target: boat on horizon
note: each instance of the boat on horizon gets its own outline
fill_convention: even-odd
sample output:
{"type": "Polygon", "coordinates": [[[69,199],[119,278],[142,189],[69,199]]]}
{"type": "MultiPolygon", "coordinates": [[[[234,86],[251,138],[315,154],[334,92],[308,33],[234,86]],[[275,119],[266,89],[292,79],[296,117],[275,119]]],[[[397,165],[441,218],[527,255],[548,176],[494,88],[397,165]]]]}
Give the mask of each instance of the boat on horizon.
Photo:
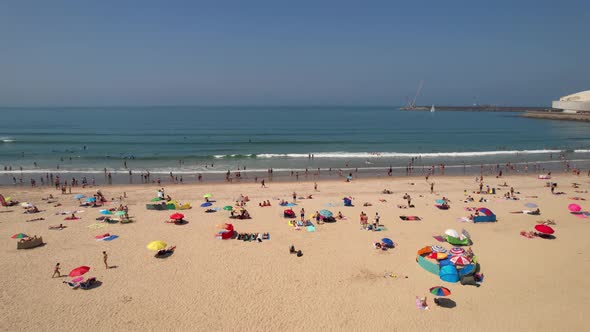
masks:
{"type": "Polygon", "coordinates": [[[433,104],[430,110],[431,113],[434,113],[435,111],[435,107],[433,104]]]}

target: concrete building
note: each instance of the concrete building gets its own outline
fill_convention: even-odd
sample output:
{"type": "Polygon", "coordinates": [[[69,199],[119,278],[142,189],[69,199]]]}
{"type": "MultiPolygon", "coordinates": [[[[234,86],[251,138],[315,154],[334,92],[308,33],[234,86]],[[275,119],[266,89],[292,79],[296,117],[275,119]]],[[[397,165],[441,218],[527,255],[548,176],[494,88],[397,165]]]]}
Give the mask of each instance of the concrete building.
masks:
{"type": "Polygon", "coordinates": [[[562,97],[557,101],[552,101],[552,107],[556,109],[561,109],[565,113],[585,113],[590,114],[590,90],[587,90],[573,94],[562,97]]]}

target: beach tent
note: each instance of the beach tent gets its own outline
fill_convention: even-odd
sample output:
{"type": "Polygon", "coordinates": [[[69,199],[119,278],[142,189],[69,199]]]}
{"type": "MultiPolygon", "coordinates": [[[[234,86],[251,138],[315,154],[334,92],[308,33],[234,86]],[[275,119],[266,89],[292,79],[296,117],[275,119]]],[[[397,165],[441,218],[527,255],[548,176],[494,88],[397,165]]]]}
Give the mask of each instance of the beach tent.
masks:
{"type": "Polygon", "coordinates": [[[477,210],[480,214],[479,216],[475,216],[473,219],[474,224],[475,223],[482,222],[495,222],[497,221],[496,216],[492,211],[486,208],[478,208],[477,210]]]}
{"type": "Polygon", "coordinates": [[[285,210],[284,211],[284,217],[287,218],[295,218],[295,212],[291,209],[287,209],[285,210]]]}
{"type": "Polygon", "coordinates": [[[427,271],[436,275],[440,274],[439,273],[439,266],[431,261],[421,256],[417,256],[417,263],[423,268],[427,271]]]}
{"type": "Polygon", "coordinates": [[[465,265],[462,269],[458,270],[458,273],[460,277],[474,274],[475,272],[475,264],[467,264],[469,265],[465,265]]]}
{"type": "Polygon", "coordinates": [[[455,237],[447,235],[445,235],[444,239],[449,243],[453,245],[459,246],[463,246],[470,245],[471,243],[470,239],[465,237],[466,238],[455,237]]]}
{"type": "Polygon", "coordinates": [[[452,265],[445,265],[440,268],[439,276],[441,280],[452,283],[455,283],[459,281],[459,275],[456,267],[452,265]]]}
{"type": "Polygon", "coordinates": [[[344,206],[353,206],[352,203],[352,199],[348,197],[344,197],[346,198],[343,198],[344,204],[344,206]]]}

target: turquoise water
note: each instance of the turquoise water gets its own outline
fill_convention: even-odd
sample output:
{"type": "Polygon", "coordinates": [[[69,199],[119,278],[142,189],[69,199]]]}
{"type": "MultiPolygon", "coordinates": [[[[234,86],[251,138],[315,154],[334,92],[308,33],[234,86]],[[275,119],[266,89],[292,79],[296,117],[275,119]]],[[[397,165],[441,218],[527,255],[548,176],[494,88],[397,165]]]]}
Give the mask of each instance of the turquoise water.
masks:
{"type": "Polygon", "coordinates": [[[164,107],[122,108],[76,108],[0,109],[4,116],[0,126],[0,164],[24,172],[56,172],[58,165],[61,172],[101,172],[105,167],[114,172],[127,172],[123,163],[135,171],[149,170],[153,173],[184,172],[223,172],[245,167],[250,170],[338,167],[356,167],[365,168],[389,166],[404,167],[412,156],[422,155],[420,162],[424,164],[475,165],[482,163],[529,162],[556,160],[561,150],[566,152],[567,158],[581,162],[590,158],[590,123],[565,122],[520,118],[517,113],[465,112],[406,112],[386,107],[164,107]]]}

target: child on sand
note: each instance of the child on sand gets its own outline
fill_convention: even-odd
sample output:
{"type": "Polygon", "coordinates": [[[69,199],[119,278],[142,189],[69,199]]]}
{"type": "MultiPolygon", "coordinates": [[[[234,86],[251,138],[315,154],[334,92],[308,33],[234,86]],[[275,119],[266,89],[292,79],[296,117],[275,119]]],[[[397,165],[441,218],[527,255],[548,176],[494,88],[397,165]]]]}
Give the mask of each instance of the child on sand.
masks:
{"type": "Polygon", "coordinates": [[[60,263],[58,262],[55,267],[54,270],[54,274],[53,272],[52,278],[54,278],[57,273],[58,278],[59,277],[61,277],[60,270],[60,263]]]}

